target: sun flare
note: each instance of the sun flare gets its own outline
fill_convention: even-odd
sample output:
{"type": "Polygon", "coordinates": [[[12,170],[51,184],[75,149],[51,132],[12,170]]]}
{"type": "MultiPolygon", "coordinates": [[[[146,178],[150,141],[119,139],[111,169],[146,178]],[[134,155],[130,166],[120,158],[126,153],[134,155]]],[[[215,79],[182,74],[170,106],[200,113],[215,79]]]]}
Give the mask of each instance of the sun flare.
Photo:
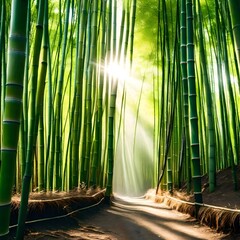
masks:
{"type": "Polygon", "coordinates": [[[125,66],[122,64],[113,61],[109,63],[106,68],[106,71],[109,76],[114,78],[121,82],[129,81],[131,79],[129,67],[125,66]]]}

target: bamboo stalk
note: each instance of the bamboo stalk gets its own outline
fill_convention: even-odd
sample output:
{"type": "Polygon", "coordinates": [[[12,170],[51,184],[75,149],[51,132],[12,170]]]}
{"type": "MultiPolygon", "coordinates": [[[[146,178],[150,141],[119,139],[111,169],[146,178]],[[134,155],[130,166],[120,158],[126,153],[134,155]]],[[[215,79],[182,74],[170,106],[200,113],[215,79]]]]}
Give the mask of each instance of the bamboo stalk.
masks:
{"type": "MultiPolygon", "coordinates": [[[[34,50],[32,70],[31,86],[30,107],[30,118],[28,136],[27,153],[26,162],[26,166],[23,181],[21,199],[21,206],[19,212],[18,222],[17,235],[16,234],[17,239],[24,239],[24,227],[27,214],[28,199],[29,195],[31,178],[32,178],[32,173],[34,153],[37,136],[37,132],[38,120],[36,116],[38,110],[36,107],[39,103],[37,102],[36,93],[37,84],[39,67],[39,60],[42,40],[43,30],[43,22],[44,16],[45,0],[41,0],[39,4],[39,9],[37,22],[36,27],[36,32],[34,46],[34,50]]],[[[39,96],[42,98],[43,93],[39,96]]],[[[44,78],[43,84],[46,82],[44,78]]],[[[42,86],[41,82],[40,83],[42,86]]]]}
{"type": "Polygon", "coordinates": [[[83,108],[82,104],[83,98],[83,82],[84,68],[84,64],[85,50],[84,50],[86,38],[85,35],[86,35],[87,15],[87,1],[85,0],[82,3],[82,4],[79,27],[79,40],[78,45],[77,60],[76,64],[77,68],[76,77],[75,95],[75,100],[76,104],[74,107],[74,114],[72,136],[73,140],[72,147],[72,162],[71,169],[72,175],[71,179],[72,183],[71,182],[72,187],[76,187],[78,184],[79,161],[80,162],[79,156],[80,132],[82,132],[80,129],[82,124],[83,108]]]}
{"type": "Polygon", "coordinates": [[[207,112],[208,120],[207,118],[208,125],[207,123],[208,131],[208,148],[209,170],[209,191],[212,192],[215,190],[216,184],[216,169],[215,148],[215,144],[214,113],[214,109],[213,102],[211,94],[211,89],[209,76],[207,68],[208,64],[206,56],[206,52],[205,48],[203,31],[202,22],[202,15],[200,1],[198,1],[198,6],[199,12],[198,16],[199,24],[199,42],[200,54],[201,58],[200,60],[203,77],[204,86],[206,94],[206,102],[207,112]]]}
{"type": "Polygon", "coordinates": [[[192,4],[192,0],[186,0],[186,7],[187,29],[187,69],[188,85],[189,91],[188,95],[189,101],[189,112],[190,144],[191,152],[192,172],[192,176],[194,187],[194,194],[196,203],[202,203],[201,182],[201,173],[200,162],[199,145],[198,122],[197,108],[196,97],[195,72],[195,65],[194,60],[195,62],[194,56],[195,58],[194,49],[194,39],[193,41],[194,34],[193,23],[192,4]]]}
{"type": "Polygon", "coordinates": [[[21,114],[22,101],[23,81],[25,60],[26,40],[26,29],[27,11],[28,1],[19,1],[13,0],[11,10],[11,20],[9,42],[7,74],[5,105],[2,122],[2,137],[3,135],[1,150],[0,182],[0,237],[4,237],[8,234],[10,215],[11,196],[15,172],[16,160],[16,155],[19,131],[19,125],[21,114]]]}

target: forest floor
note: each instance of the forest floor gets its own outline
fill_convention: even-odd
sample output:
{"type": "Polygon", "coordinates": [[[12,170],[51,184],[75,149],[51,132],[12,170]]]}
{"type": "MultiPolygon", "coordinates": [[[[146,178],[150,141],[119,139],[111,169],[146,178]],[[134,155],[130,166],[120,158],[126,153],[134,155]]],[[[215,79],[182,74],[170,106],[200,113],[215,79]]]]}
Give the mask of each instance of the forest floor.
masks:
{"type": "MultiPolygon", "coordinates": [[[[240,211],[240,190],[236,191],[234,191],[234,187],[231,168],[229,168],[222,171],[218,171],[216,174],[216,180],[217,178],[216,186],[217,184],[215,191],[211,193],[209,191],[208,178],[207,176],[203,176],[202,181],[202,186],[203,186],[202,190],[203,202],[206,204],[233,209],[239,209],[240,211]]],[[[180,199],[192,202],[194,202],[194,198],[193,194],[187,194],[186,189],[186,187],[183,187],[183,189],[179,191],[175,191],[173,192],[173,196],[180,199]]],[[[237,170],[238,182],[238,186],[240,183],[240,166],[238,166],[237,170]]],[[[240,187],[239,185],[238,188],[240,187]]]]}
{"type": "MultiPolygon", "coordinates": [[[[223,239],[227,240],[234,239],[240,239],[239,233],[223,233],[221,230],[217,231],[208,227],[186,214],[180,213],[176,210],[171,211],[172,206],[167,206],[166,201],[162,203],[156,203],[154,198],[148,200],[135,198],[128,199],[115,197],[113,205],[109,206],[103,203],[90,209],[82,211],[77,211],[69,216],[62,218],[27,224],[25,240],[40,239],[69,239],[114,240],[143,239],[141,240],[168,239],[190,240],[199,239],[223,239]]],[[[64,214],[63,212],[53,209],[62,209],[64,205],[67,212],[75,211],[79,207],[81,208],[101,201],[103,194],[100,190],[95,189],[87,192],[78,192],[72,193],[68,196],[59,196],[59,193],[46,195],[42,194],[33,194],[30,203],[32,202],[32,213],[35,212],[33,219],[38,218],[51,217],[54,210],[58,214],[64,214]],[[44,204],[51,201],[53,198],[62,200],[56,204],[50,204],[50,208],[46,208],[47,215],[40,215],[44,210],[44,204]],[[69,202],[63,202],[71,196],[76,199],[73,202],[74,207],[68,207],[69,202]],[[84,202],[80,203],[75,201],[84,202]],[[51,207],[53,211],[50,211],[51,207]]],[[[234,209],[240,209],[240,191],[234,191],[231,182],[231,170],[227,169],[217,173],[217,187],[215,193],[209,193],[208,189],[207,178],[203,177],[203,200],[205,204],[234,209]]],[[[179,199],[190,202],[193,201],[193,195],[187,195],[185,189],[173,192],[173,197],[179,199]]],[[[10,230],[10,239],[14,239],[16,228],[12,227],[10,230]]],[[[18,196],[14,198],[16,210],[20,201],[18,196]]],[[[153,191],[149,191],[146,195],[150,198],[153,191]]],[[[13,214],[12,226],[17,216],[13,214]]],[[[162,193],[162,197],[169,195],[162,193]]]]}

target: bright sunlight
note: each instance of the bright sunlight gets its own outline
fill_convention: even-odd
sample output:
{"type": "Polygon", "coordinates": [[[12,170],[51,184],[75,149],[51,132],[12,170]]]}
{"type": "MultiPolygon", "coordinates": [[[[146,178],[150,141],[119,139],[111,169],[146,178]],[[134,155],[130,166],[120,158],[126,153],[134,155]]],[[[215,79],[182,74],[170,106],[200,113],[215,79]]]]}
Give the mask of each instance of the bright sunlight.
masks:
{"type": "Polygon", "coordinates": [[[118,80],[118,82],[125,83],[123,82],[131,80],[130,68],[129,70],[128,66],[124,66],[124,65],[115,61],[111,61],[105,68],[108,75],[113,78],[118,80]]]}

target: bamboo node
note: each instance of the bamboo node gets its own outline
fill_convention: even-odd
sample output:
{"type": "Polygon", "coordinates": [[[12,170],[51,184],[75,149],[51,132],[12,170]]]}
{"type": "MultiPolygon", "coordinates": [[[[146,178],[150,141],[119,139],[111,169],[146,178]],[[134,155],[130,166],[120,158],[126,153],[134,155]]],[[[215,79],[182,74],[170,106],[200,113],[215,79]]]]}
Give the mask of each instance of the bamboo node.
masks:
{"type": "Polygon", "coordinates": [[[12,87],[13,86],[23,88],[23,84],[14,82],[9,82],[7,83],[6,84],[6,88],[7,86],[12,87]]]}
{"type": "Polygon", "coordinates": [[[10,148],[6,148],[2,147],[1,150],[1,152],[15,152],[18,150],[16,149],[10,148]]]}
{"type": "Polygon", "coordinates": [[[196,176],[192,176],[192,178],[201,178],[203,176],[201,175],[194,175],[196,176]]]}
{"type": "Polygon", "coordinates": [[[12,40],[21,41],[25,42],[27,38],[26,37],[25,35],[15,34],[17,33],[14,34],[13,32],[11,35],[10,33],[9,40],[12,40]]]}
{"type": "Polygon", "coordinates": [[[0,208],[3,208],[7,206],[11,206],[11,201],[7,203],[0,203],[0,208]]]}
{"type": "Polygon", "coordinates": [[[9,54],[12,55],[20,55],[24,57],[25,57],[25,51],[15,50],[11,50],[13,49],[9,50],[9,54]]]}
{"type": "Polygon", "coordinates": [[[16,125],[20,124],[20,121],[19,120],[5,119],[3,120],[3,124],[7,125],[10,124],[18,124],[16,125]]]}

